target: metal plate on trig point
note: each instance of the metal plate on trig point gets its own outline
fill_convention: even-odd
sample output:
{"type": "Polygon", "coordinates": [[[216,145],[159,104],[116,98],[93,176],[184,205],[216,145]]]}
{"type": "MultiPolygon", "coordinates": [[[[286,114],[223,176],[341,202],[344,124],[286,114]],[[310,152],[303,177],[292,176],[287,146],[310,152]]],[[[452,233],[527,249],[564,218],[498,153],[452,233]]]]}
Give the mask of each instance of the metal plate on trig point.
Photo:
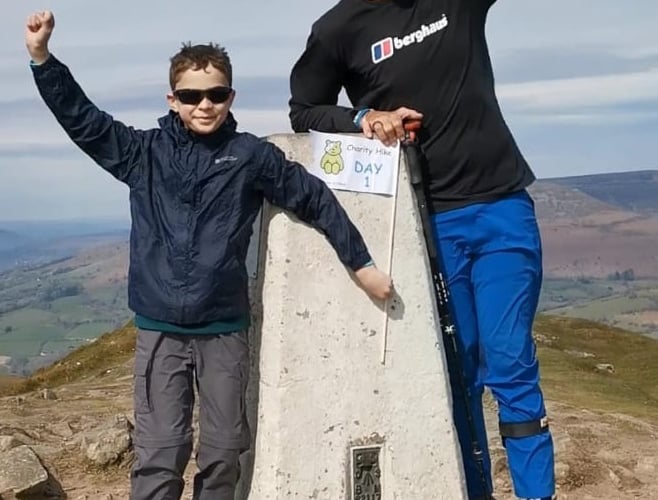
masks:
{"type": "Polygon", "coordinates": [[[352,494],[351,500],[382,500],[382,488],[380,458],[381,446],[367,446],[365,447],[355,447],[351,449],[352,494]]]}

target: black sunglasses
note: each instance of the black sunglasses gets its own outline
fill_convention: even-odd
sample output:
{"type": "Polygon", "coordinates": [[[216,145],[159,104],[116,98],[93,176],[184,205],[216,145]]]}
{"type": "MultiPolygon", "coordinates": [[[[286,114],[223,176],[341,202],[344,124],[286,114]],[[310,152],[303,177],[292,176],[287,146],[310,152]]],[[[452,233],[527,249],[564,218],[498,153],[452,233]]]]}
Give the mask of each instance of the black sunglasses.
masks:
{"type": "Polygon", "coordinates": [[[173,94],[182,104],[191,105],[198,105],[204,98],[208,98],[213,104],[219,104],[228,100],[234,90],[230,87],[218,86],[204,90],[198,89],[179,89],[174,91],[173,94]]]}

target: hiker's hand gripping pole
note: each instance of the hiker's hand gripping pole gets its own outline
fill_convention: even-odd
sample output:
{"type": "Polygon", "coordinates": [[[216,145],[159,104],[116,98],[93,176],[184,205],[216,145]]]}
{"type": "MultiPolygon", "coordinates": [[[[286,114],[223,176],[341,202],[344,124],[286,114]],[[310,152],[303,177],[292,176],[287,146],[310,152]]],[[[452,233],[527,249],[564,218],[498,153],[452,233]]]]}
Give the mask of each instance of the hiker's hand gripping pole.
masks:
{"type": "Polygon", "coordinates": [[[409,169],[410,181],[413,186],[422,185],[422,174],[420,156],[420,152],[418,149],[418,139],[417,134],[420,129],[422,124],[420,120],[408,120],[403,123],[405,133],[405,137],[402,144],[408,157],[410,154],[415,155],[410,159],[408,158],[407,163],[409,169]]]}

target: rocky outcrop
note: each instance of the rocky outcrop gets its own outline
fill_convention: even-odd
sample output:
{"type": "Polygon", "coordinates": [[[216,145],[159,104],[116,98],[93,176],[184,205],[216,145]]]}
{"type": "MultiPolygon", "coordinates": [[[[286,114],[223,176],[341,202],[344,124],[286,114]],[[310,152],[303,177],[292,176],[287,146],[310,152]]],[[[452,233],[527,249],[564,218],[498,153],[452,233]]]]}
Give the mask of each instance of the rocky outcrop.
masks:
{"type": "Polygon", "coordinates": [[[132,445],[132,437],[133,425],[125,415],[117,415],[111,419],[104,425],[98,429],[92,430],[80,435],[77,439],[80,444],[81,450],[86,458],[95,465],[102,467],[115,464],[121,461],[130,450],[132,445]]]}
{"type": "Polygon", "coordinates": [[[46,485],[49,475],[36,454],[29,446],[24,445],[20,445],[0,455],[0,492],[3,498],[8,497],[7,493],[18,495],[35,495],[40,493],[46,485]]]}

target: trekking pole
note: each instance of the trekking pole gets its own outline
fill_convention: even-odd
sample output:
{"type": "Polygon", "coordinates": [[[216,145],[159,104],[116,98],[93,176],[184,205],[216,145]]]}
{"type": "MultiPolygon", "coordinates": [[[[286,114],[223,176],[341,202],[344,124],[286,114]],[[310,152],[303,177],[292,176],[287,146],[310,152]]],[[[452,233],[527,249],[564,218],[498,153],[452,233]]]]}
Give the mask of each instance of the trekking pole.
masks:
{"type": "Polygon", "coordinates": [[[471,449],[479,474],[486,500],[493,500],[484,469],[484,452],[477,435],[473,411],[470,402],[471,392],[466,383],[459,347],[457,343],[457,328],[451,311],[449,290],[443,272],[443,266],[432,229],[425,187],[423,180],[423,158],[417,138],[417,133],[421,126],[421,120],[411,120],[404,123],[406,135],[402,145],[405,153],[410,182],[414,192],[425,239],[429,260],[442,335],[447,356],[452,356],[453,376],[457,381],[464,397],[464,404],[471,442],[471,449]]]}

